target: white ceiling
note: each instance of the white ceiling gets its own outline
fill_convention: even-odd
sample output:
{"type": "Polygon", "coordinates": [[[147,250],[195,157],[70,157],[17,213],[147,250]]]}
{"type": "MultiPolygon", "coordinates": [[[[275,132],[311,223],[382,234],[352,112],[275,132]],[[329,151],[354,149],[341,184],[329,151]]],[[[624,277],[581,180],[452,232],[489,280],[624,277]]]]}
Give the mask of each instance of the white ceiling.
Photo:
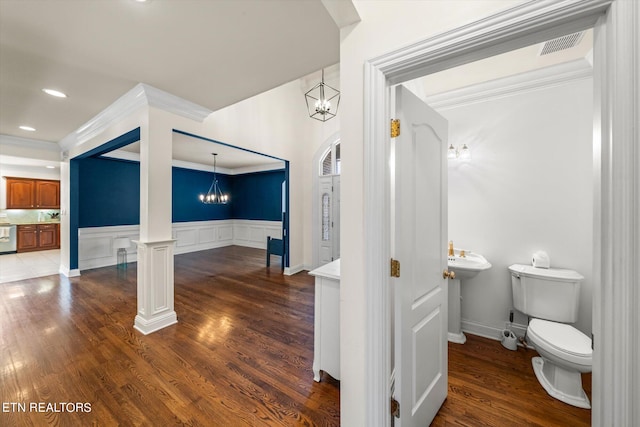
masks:
{"type": "MultiPolygon", "coordinates": [[[[175,166],[179,166],[209,170],[213,170],[214,160],[213,152],[217,154],[216,163],[217,170],[223,173],[243,173],[260,170],[284,169],[285,163],[280,159],[270,157],[264,153],[256,153],[224,144],[175,132],[173,134],[172,156],[175,166]]],[[[107,153],[106,156],[133,160],[138,160],[140,148],[139,141],[119,149],[115,152],[107,153]]]]}
{"type": "Polygon", "coordinates": [[[81,126],[137,84],[145,83],[200,105],[214,111],[308,74],[339,61],[339,30],[320,0],[220,0],[216,1],[158,0],[141,3],[131,0],[88,1],[70,0],[42,1],[38,0],[0,1],[0,134],[53,142],[57,142],[81,126]],[[69,96],[65,99],[54,98],[41,92],[43,88],[59,89],[69,96]],[[19,130],[21,124],[36,128],[35,133],[19,130]],[[318,42],[317,34],[322,34],[322,41],[318,42]]]}
{"type": "MultiPolygon", "coordinates": [[[[42,1],[38,0],[0,1],[0,134],[8,135],[56,143],[91,119],[138,83],[145,83],[200,105],[214,111],[319,70],[339,62],[339,30],[320,0],[157,0],[140,3],[133,0],[86,1],[72,0],[42,1]],[[41,92],[44,87],[61,90],[69,96],[65,99],[54,98],[41,92]],[[20,131],[20,124],[36,127],[36,132],[20,131]],[[322,42],[317,41],[317,34],[323,34],[322,42]]],[[[542,57],[538,55],[541,45],[536,45],[424,77],[420,81],[426,96],[579,58],[584,58],[592,47],[590,31],[577,47],[542,57]]],[[[272,159],[218,145],[214,150],[212,143],[175,134],[174,139],[174,160],[212,165],[212,152],[218,152],[218,167],[231,169],[273,163],[272,159]]],[[[125,150],[138,151],[135,144],[125,150]]]]}
{"type": "Polygon", "coordinates": [[[499,55],[494,56],[426,76],[419,79],[426,97],[473,85],[480,83],[544,68],[562,63],[585,58],[592,51],[593,43],[593,30],[584,31],[582,39],[576,46],[545,55],[539,54],[545,42],[529,46],[499,55]]]}

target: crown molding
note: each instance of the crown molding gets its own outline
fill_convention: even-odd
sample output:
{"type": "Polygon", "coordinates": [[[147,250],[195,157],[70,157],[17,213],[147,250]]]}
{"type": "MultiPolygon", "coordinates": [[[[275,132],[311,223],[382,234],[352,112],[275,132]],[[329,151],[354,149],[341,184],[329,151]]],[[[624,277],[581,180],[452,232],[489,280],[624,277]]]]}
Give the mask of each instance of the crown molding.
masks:
{"type": "Polygon", "coordinates": [[[78,146],[102,133],[113,124],[127,117],[139,108],[148,107],[154,107],[201,123],[212,111],[189,101],[143,83],[139,83],[109,106],[78,129],[65,137],[58,144],[64,152],[78,146]]]}
{"type": "Polygon", "coordinates": [[[4,134],[0,134],[0,145],[7,145],[16,146],[49,151],[60,152],[60,146],[54,142],[50,142],[8,135],[4,134]]]}
{"type": "Polygon", "coordinates": [[[425,100],[431,107],[440,111],[450,109],[501,98],[521,93],[560,85],[574,81],[593,77],[593,69],[587,58],[570,61],[564,63],[485,82],[426,97],[425,100]]]}

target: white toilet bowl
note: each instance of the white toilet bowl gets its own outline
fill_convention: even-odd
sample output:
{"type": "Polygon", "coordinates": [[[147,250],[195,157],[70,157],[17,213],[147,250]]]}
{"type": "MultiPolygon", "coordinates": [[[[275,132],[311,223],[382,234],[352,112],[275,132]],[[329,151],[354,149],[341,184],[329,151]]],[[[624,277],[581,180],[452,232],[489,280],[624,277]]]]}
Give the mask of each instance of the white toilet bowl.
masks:
{"type": "Polygon", "coordinates": [[[591,408],[590,402],[582,386],[581,373],[592,372],[592,356],[591,339],[571,325],[539,319],[532,319],[527,330],[528,341],[533,345],[541,356],[532,358],[533,367],[537,378],[549,395],[568,404],[582,408],[591,408]]]}

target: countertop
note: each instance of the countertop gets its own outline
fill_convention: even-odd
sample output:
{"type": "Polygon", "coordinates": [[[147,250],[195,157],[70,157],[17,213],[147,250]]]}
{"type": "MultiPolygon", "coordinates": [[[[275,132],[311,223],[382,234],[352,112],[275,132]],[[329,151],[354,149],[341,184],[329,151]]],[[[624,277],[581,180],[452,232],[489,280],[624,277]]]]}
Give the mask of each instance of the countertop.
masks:
{"type": "Polygon", "coordinates": [[[340,258],[334,261],[317,268],[309,272],[310,275],[329,278],[331,279],[340,280],[340,258]]]}

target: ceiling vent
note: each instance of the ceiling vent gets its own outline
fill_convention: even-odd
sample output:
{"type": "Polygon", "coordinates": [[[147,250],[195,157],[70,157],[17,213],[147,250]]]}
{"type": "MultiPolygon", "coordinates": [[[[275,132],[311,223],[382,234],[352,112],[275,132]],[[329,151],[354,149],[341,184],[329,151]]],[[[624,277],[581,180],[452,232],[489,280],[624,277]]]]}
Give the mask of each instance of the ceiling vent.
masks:
{"type": "Polygon", "coordinates": [[[540,52],[538,56],[541,56],[557,52],[563,50],[575,47],[580,43],[584,34],[584,31],[579,32],[564,36],[548,41],[544,43],[540,52]]]}

